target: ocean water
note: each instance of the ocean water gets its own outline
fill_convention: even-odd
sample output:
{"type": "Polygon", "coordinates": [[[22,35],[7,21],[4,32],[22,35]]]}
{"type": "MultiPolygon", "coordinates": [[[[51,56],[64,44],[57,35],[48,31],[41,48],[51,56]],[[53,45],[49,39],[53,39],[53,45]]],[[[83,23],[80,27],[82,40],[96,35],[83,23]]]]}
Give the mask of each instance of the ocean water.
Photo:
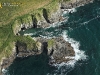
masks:
{"type": "Polygon", "coordinates": [[[33,37],[37,37],[50,38],[54,37],[61,36],[67,41],[71,43],[71,44],[74,48],[75,52],[75,55],[74,60],[67,63],[55,64],[52,66],[51,67],[48,63],[48,58],[45,54],[37,55],[39,56],[34,56],[23,58],[16,58],[10,67],[6,70],[4,70],[5,74],[3,75],[100,75],[100,1],[95,0],[93,3],[73,9],[75,11],[72,13],[65,12],[62,14],[66,19],[65,21],[61,23],[57,23],[53,24],[53,26],[43,29],[41,28],[35,29],[31,29],[33,28],[23,31],[20,32],[21,35],[29,35],[33,37]],[[56,67],[53,67],[54,66],[56,67]]]}

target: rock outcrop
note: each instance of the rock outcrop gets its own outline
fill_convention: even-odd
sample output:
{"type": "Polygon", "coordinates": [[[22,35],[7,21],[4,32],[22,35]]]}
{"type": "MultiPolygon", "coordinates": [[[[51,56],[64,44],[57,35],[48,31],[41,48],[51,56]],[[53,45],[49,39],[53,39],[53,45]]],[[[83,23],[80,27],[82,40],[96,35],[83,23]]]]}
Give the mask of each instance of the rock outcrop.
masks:
{"type": "Polygon", "coordinates": [[[46,53],[49,57],[50,55],[50,63],[59,63],[66,62],[73,59],[67,58],[65,57],[74,57],[75,55],[74,49],[73,48],[70,43],[66,42],[63,38],[64,37],[55,37],[57,38],[48,39],[44,39],[40,38],[36,39],[41,42],[42,44],[43,42],[42,47],[45,47],[41,49],[43,49],[44,51],[44,48],[46,53]],[[44,43],[45,43],[45,44],[44,45],[44,43]],[[53,60],[55,61],[52,61],[53,60]]]}
{"type": "Polygon", "coordinates": [[[35,48],[34,46],[32,50],[28,50],[27,47],[27,45],[25,43],[21,42],[17,42],[16,45],[16,57],[25,57],[35,55],[41,54],[42,53],[41,48],[41,43],[39,42],[34,43],[36,44],[35,48]]]}
{"type": "Polygon", "coordinates": [[[64,37],[58,37],[49,39],[45,38],[37,37],[39,38],[35,38],[36,44],[36,48],[31,50],[27,50],[27,45],[25,43],[19,42],[16,43],[16,57],[25,57],[33,55],[37,55],[43,53],[44,53],[49,56],[54,58],[55,60],[54,64],[55,63],[61,63],[62,61],[66,62],[70,59],[65,59],[65,57],[71,57],[75,56],[75,53],[73,48],[70,43],[66,42],[63,38],[64,37]]]}
{"type": "MultiPolygon", "coordinates": [[[[10,56],[12,57],[2,59],[2,61],[1,66],[0,64],[1,69],[6,68],[13,62],[16,57],[25,57],[33,55],[35,55],[39,54],[44,53],[50,57],[50,62],[49,62],[50,64],[54,63],[58,63],[67,62],[70,60],[74,60],[67,57],[74,57],[75,55],[74,49],[73,48],[70,43],[66,42],[62,37],[57,37],[55,38],[50,39],[40,38],[36,38],[36,48],[35,48],[31,50],[29,50],[27,49],[27,45],[25,43],[17,42],[14,49],[13,55],[10,56]]],[[[28,18],[24,19],[25,20],[20,19],[21,20],[16,20],[13,28],[14,34],[17,34],[18,36],[18,32],[25,29],[29,28],[33,28],[31,27],[35,28],[40,27],[44,28],[50,26],[50,24],[64,20],[62,19],[63,20],[59,19],[62,18],[61,13],[67,9],[75,8],[76,7],[81,6],[88,3],[93,2],[93,0],[70,0],[72,1],[67,2],[69,3],[63,2],[60,4],[59,5],[60,8],[59,8],[57,12],[51,15],[51,18],[48,18],[47,15],[43,14],[45,19],[44,21],[44,19],[40,21],[41,20],[37,20],[33,15],[28,16],[28,18]],[[27,19],[27,22],[26,20],[27,19]]],[[[45,8],[43,11],[45,13],[47,13],[45,8]]]]}
{"type": "MultiPolygon", "coordinates": [[[[0,68],[0,75],[2,75],[2,71],[6,68],[11,65],[16,57],[16,48],[15,45],[10,56],[8,57],[4,57],[1,59],[0,68]]],[[[14,43],[13,43],[14,45],[16,44],[14,43]]]]}
{"type": "Polygon", "coordinates": [[[44,28],[48,27],[52,24],[56,22],[59,22],[64,20],[64,18],[60,15],[65,11],[67,11],[67,9],[70,9],[85,5],[86,4],[91,3],[95,0],[71,0],[66,2],[65,0],[65,2],[62,0],[60,4],[59,2],[58,9],[58,10],[52,14],[51,15],[49,18],[48,15],[46,14],[48,14],[46,9],[44,7],[42,10],[43,15],[40,17],[42,17],[41,20],[39,20],[34,16],[36,15],[29,14],[31,15],[27,15],[27,17],[16,20],[15,19],[14,26],[14,30],[13,28],[14,34],[17,34],[18,36],[18,32],[25,29],[32,28],[44,28]]]}
{"type": "Polygon", "coordinates": [[[86,4],[93,3],[94,0],[71,0],[67,2],[61,2],[61,9],[69,9],[74,8],[85,5],[86,4]]]}
{"type": "Polygon", "coordinates": [[[27,49],[27,45],[25,43],[19,42],[16,43],[14,51],[12,55],[8,58],[2,59],[3,60],[1,64],[2,69],[4,69],[8,67],[13,62],[15,58],[21,58],[30,56],[34,55],[45,54],[49,57],[50,57],[50,61],[49,64],[55,63],[59,63],[66,62],[73,59],[66,58],[68,59],[65,58],[67,57],[71,57],[75,56],[75,53],[73,48],[70,43],[66,42],[63,38],[64,37],[59,37],[48,39],[39,37],[34,39],[36,39],[36,47],[34,49],[30,50],[27,49]]]}

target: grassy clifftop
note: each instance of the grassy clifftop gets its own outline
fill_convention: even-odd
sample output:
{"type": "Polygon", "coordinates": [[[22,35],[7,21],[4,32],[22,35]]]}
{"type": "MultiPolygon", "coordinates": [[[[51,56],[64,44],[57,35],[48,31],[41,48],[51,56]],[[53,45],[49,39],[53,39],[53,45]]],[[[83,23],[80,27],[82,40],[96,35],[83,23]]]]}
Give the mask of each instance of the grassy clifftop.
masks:
{"type": "Polygon", "coordinates": [[[12,54],[12,50],[14,47],[14,43],[17,41],[25,42],[27,44],[28,48],[34,48],[32,47],[35,43],[34,39],[33,41],[31,37],[27,36],[26,37],[24,36],[18,36],[14,35],[13,29],[17,26],[14,26],[20,24],[20,18],[25,22],[23,23],[27,23],[27,19],[31,20],[30,15],[33,14],[34,14],[37,19],[41,19],[41,18],[43,14],[42,10],[44,7],[47,11],[48,15],[49,15],[56,10],[58,6],[57,6],[59,2],[59,0],[0,0],[0,5],[1,3],[2,8],[0,8],[0,61],[2,57],[10,57],[8,56],[12,54]],[[18,6],[13,6],[8,6],[7,3],[14,4],[15,2],[15,5],[16,5],[16,2],[18,6]],[[3,4],[6,3],[6,5],[3,4]]]}
{"type": "Polygon", "coordinates": [[[2,7],[1,9],[0,7],[0,25],[5,25],[11,22],[11,20],[12,20],[17,17],[20,16],[27,14],[32,11],[34,11],[39,8],[40,8],[49,4],[52,0],[0,0],[2,7]],[[9,6],[9,4],[10,2],[10,5],[14,5],[16,6],[9,6]],[[3,4],[6,3],[6,5],[3,4]]]}

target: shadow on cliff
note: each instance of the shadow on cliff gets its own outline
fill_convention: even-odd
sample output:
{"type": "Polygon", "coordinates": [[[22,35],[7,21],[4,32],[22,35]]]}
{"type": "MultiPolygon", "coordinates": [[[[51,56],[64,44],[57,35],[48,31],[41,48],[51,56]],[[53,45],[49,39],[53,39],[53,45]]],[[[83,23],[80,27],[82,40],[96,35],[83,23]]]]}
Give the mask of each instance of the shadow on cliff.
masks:
{"type": "MultiPolygon", "coordinates": [[[[9,70],[9,74],[12,74],[10,75],[14,74],[18,75],[19,73],[25,75],[29,75],[29,71],[30,73],[30,75],[34,75],[33,74],[38,72],[39,70],[39,74],[37,75],[47,75],[47,73],[52,73],[52,70],[56,70],[57,68],[53,66],[49,65],[49,58],[50,60],[48,53],[48,43],[46,42],[41,43],[43,44],[42,49],[43,50],[41,54],[30,56],[22,58],[24,57],[16,57],[12,64],[8,67],[11,68],[9,70]],[[20,70],[18,70],[19,67],[20,70]]],[[[22,42],[17,41],[16,46],[16,50],[17,54],[20,52],[26,51],[27,47],[28,46],[24,43],[20,43],[22,42]]]]}
{"type": "Polygon", "coordinates": [[[43,48],[42,53],[42,54],[46,54],[47,56],[51,56],[53,54],[54,50],[53,47],[50,53],[48,51],[48,43],[47,42],[43,42],[42,45],[43,45],[42,50],[43,48]]]}
{"type": "Polygon", "coordinates": [[[27,52],[27,47],[26,43],[21,42],[17,41],[16,44],[16,55],[20,54],[18,53],[21,52],[27,52]]]}
{"type": "Polygon", "coordinates": [[[43,16],[47,22],[47,23],[51,23],[50,22],[48,18],[47,10],[44,8],[43,11],[43,16]]]}
{"type": "Polygon", "coordinates": [[[48,48],[47,50],[48,45],[47,42],[43,42],[42,45],[43,43],[43,49],[42,47],[43,51],[42,49],[42,54],[46,54],[47,56],[48,52],[48,48]]]}
{"type": "Polygon", "coordinates": [[[12,74],[10,75],[14,74],[19,75],[19,73],[23,75],[36,75],[34,74],[41,75],[47,75],[47,73],[52,73],[53,70],[55,70],[57,69],[53,66],[51,66],[47,63],[49,63],[49,59],[48,56],[47,56],[43,54],[39,54],[41,55],[36,55],[23,58],[16,58],[13,63],[9,66],[9,74],[12,74]]]}
{"type": "Polygon", "coordinates": [[[20,18],[20,21],[23,26],[22,25],[21,30],[25,30],[26,28],[22,18],[20,18]]]}
{"type": "Polygon", "coordinates": [[[37,28],[37,22],[38,22],[35,16],[31,14],[33,26],[33,28],[37,28]]]}

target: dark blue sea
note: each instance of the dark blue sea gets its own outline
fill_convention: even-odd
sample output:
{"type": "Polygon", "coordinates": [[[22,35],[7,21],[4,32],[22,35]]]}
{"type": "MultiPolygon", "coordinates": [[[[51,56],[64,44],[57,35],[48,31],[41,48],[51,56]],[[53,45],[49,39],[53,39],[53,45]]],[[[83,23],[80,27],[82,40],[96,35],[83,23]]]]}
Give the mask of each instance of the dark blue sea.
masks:
{"type": "Polygon", "coordinates": [[[44,29],[40,28],[36,29],[31,28],[24,31],[20,31],[21,35],[27,35],[27,34],[33,37],[37,37],[50,38],[59,36],[63,36],[66,41],[70,42],[73,47],[74,47],[76,53],[75,60],[73,61],[68,62],[70,63],[55,64],[56,67],[52,66],[51,67],[48,63],[48,58],[47,56],[43,54],[36,56],[32,56],[24,58],[16,58],[14,61],[7,70],[3,71],[5,72],[5,75],[100,75],[100,2],[99,0],[97,1],[95,0],[94,2],[77,8],[73,8],[74,12],[72,13],[65,12],[62,14],[66,19],[64,22],[58,23],[53,24],[52,26],[44,29]]]}

